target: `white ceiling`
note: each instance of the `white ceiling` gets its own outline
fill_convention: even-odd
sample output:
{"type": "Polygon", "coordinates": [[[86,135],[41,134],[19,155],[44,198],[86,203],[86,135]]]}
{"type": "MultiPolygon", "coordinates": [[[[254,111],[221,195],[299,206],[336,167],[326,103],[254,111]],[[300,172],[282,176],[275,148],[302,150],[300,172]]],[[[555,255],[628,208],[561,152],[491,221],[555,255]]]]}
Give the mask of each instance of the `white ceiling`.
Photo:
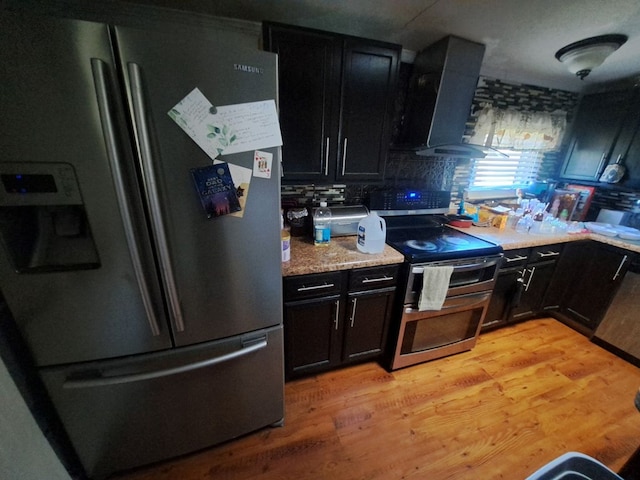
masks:
{"type": "Polygon", "coordinates": [[[481,74],[503,80],[574,91],[579,91],[590,85],[640,75],[640,0],[126,0],[133,3],[149,4],[259,22],[263,20],[275,21],[392,42],[401,44],[407,50],[418,51],[445,36],[451,34],[482,43],[487,46],[481,74]],[[556,51],[567,44],[589,37],[612,33],[626,34],[630,39],[582,82],[574,77],[554,57],[556,51]]]}

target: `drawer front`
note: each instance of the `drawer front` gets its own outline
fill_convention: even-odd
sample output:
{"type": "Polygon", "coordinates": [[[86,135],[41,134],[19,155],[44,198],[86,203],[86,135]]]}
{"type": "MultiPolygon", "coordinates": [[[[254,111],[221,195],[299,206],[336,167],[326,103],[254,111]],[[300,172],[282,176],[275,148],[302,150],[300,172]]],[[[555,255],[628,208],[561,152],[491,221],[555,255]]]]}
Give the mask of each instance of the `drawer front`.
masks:
{"type": "Polygon", "coordinates": [[[288,277],[284,277],[284,289],[283,293],[285,301],[289,301],[308,298],[318,297],[322,297],[341,293],[342,287],[343,272],[328,272],[326,273],[303,275],[288,277]]]}
{"type": "Polygon", "coordinates": [[[357,291],[370,290],[391,287],[396,285],[398,280],[399,264],[379,267],[363,268],[350,271],[349,276],[349,291],[357,291]]]}
{"type": "Polygon", "coordinates": [[[521,248],[523,249],[508,250],[503,252],[503,257],[501,261],[501,268],[504,269],[518,267],[526,265],[529,258],[529,253],[530,253],[528,248],[521,248]]]}
{"type": "Polygon", "coordinates": [[[549,245],[536,247],[532,248],[530,256],[530,262],[551,261],[551,260],[555,261],[559,258],[563,248],[563,244],[555,244],[549,245]]]}

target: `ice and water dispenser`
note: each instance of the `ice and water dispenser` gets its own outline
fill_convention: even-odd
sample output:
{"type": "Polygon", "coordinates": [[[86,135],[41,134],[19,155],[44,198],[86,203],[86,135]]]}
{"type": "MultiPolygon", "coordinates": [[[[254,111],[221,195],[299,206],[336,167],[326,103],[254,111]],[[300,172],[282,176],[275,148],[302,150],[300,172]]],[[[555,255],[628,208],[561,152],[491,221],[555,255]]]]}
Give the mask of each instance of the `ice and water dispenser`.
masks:
{"type": "Polygon", "coordinates": [[[76,175],[72,165],[65,163],[26,163],[8,162],[0,164],[0,239],[16,271],[20,273],[35,273],[98,268],[100,264],[99,258],[91,232],[76,175]]]}

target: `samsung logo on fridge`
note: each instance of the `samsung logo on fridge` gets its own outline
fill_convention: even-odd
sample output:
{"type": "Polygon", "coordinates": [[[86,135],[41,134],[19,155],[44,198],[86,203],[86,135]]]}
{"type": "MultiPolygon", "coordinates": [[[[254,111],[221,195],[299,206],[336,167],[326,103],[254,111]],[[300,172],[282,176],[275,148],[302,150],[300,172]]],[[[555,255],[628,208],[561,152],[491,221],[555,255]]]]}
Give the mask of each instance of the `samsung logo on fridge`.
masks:
{"type": "Polygon", "coordinates": [[[264,74],[264,70],[263,68],[240,64],[234,64],[234,70],[243,71],[243,72],[259,74],[264,74]]]}

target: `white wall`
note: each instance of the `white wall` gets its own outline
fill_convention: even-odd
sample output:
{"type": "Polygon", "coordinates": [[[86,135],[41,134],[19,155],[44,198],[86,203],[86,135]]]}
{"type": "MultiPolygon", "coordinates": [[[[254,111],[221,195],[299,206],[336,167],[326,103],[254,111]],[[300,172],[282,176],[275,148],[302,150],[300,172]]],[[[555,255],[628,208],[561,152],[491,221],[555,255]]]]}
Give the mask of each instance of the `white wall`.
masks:
{"type": "Polygon", "coordinates": [[[4,363],[0,360],[0,479],[7,480],[70,480],[71,478],[60,462],[36,423],[12,379],[4,363]]]}

